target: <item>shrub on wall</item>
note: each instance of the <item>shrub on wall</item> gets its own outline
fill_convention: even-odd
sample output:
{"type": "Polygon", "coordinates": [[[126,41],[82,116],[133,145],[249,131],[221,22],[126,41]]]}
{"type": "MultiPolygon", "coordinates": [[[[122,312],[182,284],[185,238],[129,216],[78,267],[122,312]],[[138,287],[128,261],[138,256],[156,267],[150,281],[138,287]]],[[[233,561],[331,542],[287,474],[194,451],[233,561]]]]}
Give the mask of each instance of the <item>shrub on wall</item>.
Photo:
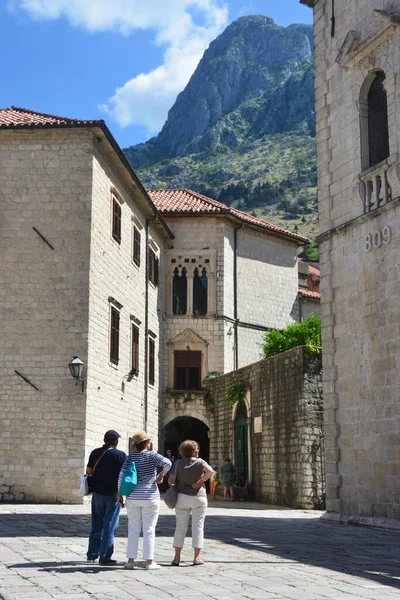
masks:
{"type": "Polygon", "coordinates": [[[265,333],[263,342],[261,346],[262,350],[262,357],[266,358],[296,347],[305,345],[312,353],[319,353],[321,350],[321,325],[320,318],[313,312],[310,317],[300,322],[296,322],[289,325],[281,331],[272,330],[265,333]]]}

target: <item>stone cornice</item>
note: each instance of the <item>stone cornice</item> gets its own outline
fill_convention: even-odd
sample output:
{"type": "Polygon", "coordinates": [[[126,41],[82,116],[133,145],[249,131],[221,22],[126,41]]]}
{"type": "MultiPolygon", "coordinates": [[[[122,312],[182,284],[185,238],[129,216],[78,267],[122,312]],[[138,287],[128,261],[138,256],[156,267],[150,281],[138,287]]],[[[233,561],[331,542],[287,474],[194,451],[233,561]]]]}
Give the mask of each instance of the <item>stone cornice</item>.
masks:
{"type": "Polygon", "coordinates": [[[360,35],[355,31],[351,31],[347,34],[343,44],[338,53],[336,60],[337,63],[344,67],[349,68],[353,67],[372,52],[392,35],[396,29],[397,25],[391,21],[389,21],[364,40],[360,41],[360,35]]]}

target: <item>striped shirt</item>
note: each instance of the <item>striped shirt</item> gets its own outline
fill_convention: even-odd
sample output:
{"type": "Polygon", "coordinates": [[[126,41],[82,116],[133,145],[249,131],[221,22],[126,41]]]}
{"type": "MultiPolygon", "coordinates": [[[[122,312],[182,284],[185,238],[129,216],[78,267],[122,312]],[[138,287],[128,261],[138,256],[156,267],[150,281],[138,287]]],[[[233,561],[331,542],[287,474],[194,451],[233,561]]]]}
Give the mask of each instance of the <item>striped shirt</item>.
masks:
{"type": "Polygon", "coordinates": [[[159,490],[156,483],[157,471],[157,467],[160,467],[162,471],[166,472],[170,470],[172,465],[170,460],[154,451],[147,451],[143,452],[132,453],[126,458],[119,475],[118,485],[119,490],[124,473],[129,462],[134,462],[136,467],[138,483],[127,498],[134,500],[152,500],[160,497],[159,490]]]}

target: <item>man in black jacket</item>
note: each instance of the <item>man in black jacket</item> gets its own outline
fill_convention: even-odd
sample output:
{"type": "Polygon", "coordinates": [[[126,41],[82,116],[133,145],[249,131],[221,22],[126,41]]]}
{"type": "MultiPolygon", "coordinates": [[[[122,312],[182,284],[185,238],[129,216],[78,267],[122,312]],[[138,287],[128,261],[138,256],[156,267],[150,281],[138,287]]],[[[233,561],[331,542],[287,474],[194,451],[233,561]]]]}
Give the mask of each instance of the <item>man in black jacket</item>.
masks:
{"type": "Polygon", "coordinates": [[[118,502],[118,476],[126,457],[125,453],[117,449],[118,441],[120,436],[115,430],[110,430],[105,433],[103,447],[93,450],[90,455],[86,470],[87,474],[91,476],[92,495],[91,514],[91,529],[87,554],[88,562],[94,562],[98,557],[100,565],[109,565],[116,564],[116,560],[111,559],[114,548],[114,535],[119,523],[120,506],[118,502]]]}

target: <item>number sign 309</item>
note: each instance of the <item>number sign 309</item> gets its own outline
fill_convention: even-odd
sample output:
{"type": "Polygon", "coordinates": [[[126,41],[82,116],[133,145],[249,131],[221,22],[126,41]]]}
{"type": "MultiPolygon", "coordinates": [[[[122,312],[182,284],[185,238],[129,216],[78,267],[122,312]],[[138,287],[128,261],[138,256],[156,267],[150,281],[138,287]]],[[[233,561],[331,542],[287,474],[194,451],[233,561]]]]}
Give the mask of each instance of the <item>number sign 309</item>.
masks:
{"type": "Polygon", "coordinates": [[[379,248],[382,244],[386,244],[390,243],[392,234],[391,235],[391,230],[389,226],[385,226],[382,230],[377,230],[373,233],[367,234],[365,238],[365,248],[367,252],[373,249],[379,248]]]}

